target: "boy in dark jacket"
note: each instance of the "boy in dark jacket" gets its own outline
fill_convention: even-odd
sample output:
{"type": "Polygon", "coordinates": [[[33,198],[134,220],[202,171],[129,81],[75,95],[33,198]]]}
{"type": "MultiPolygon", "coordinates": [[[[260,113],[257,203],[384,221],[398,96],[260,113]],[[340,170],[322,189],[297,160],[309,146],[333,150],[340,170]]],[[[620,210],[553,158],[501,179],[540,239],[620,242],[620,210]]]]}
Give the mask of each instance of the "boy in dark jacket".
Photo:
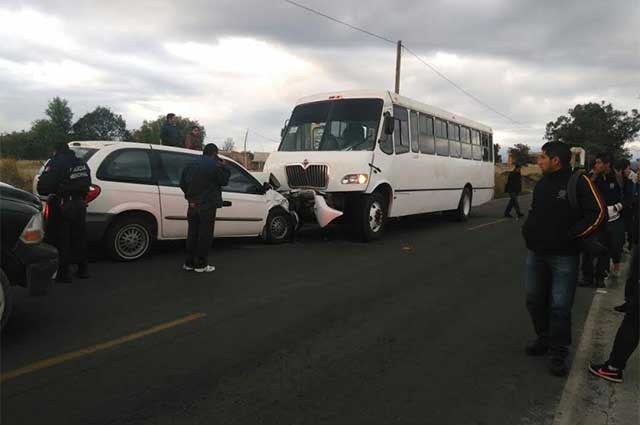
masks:
{"type": "Polygon", "coordinates": [[[512,208],[516,208],[515,209],[518,219],[524,216],[521,212],[518,200],[518,196],[522,190],[521,165],[516,165],[513,171],[509,174],[505,188],[505,192],[509,194],[510,198],[504,213],[504,217],[512,218],[511,213],[512,208]]]}
{"type": "Polygon", "coordinates": [[[571,152],[567,145],[557,142],[549,142],[544,145],[538,163],[544,175],[534,189],[531,209],[523,228],[523,235],[528,249],[526,281],[526,303],[538,338],[526,347],[526,353],[531,356],[550,354],[549,369],[552,374],[559,376],[567,375],[566,360],[571,339],[571,313],[578,276],[578,259],[580,251],[580,240],[588,237],[594,233],[606,218],[605,206],[593,184],[585,175],[579,178],[576,189],[579,209],[572,209],[569,204],[567,188],[572,173],[570,167],[571,152]]]}

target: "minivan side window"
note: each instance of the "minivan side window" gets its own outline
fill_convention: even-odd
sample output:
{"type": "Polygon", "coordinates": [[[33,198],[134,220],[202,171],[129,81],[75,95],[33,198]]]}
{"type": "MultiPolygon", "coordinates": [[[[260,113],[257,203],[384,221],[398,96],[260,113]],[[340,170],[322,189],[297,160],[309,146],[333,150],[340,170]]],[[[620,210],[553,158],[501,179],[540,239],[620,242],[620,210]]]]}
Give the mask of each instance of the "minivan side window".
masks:
{"type": "Polygon", "coordinates": [[[227,160],[225,167],[230,171],[230,175],[228,185],[222,187],[222,191],[227,192],[242,193],[257,194],[260,188],[260,185],[256,179],[251,176],[237,165],[227,160]]]}
{"type": "Polygon", "coordinates": [[[154,150],[158,155],[161,167],[158,178],[158,185],[174,187],[179,187],[182,174],[185,167],[198,159],[201,155],[194,155],[172,152],[158,150],[154,150]]]}
{"type": "Polygon", "coordinates": [[[109,181],[148,184],[154,184],[149,150],[131,148],[133,149],[122,149],[109,154],[100,166],[97,172],[98,179],[109,181]]]}

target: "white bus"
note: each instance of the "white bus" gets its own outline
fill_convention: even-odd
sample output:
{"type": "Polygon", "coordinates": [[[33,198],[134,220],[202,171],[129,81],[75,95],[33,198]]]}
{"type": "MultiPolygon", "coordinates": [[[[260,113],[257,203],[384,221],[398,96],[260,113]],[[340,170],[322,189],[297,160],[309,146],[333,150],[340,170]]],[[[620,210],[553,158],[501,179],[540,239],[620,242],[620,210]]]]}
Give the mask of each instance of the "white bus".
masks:
{"type": "Polygon", "coordinates": [[[314,215],[322,227],[341,215],[352,223],[365,241],[377,239],[383,234],[386,218],[449,210],[461,221],[467,220],[472,208],[493,199],[494,179],[492,128],[460,116],[387,91],[350,91],[311,96],[299,100],[283,130],[279,150],[270,155],[265,165],[265,172],[272,175],[272,183],[290,200],[292,208],[305,219],[314,215]]]}

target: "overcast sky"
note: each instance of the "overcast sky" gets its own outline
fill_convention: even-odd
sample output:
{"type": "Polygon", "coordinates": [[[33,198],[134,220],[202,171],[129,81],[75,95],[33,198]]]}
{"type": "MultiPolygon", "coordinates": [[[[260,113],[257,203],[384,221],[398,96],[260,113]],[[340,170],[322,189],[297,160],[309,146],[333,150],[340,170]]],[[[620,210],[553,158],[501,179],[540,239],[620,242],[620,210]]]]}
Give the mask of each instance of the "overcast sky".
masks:
{"type": "MultiPolygon", "coordinates": [[[[124,116],[129,129],[137,128],[143,120],[171,112],[197,119],[206,127],[209,141],[217,142],[229,136],[240,142],[249,127],[249,150],[276,150],[280,128],[298,98],[314,93],[356,89],[394,89],[395,47],[278,0],[188,1],[139,0],[81,1],[51,0],[3,0],[0,4],[0,132],[24,129],[34,120],[43,117],[48,100],[57,95],[68,100],[77,118],[101,104],[124,116]]],[[[619,109],[629,110],[640,106],[640,1],[548,1],[480,0],[416,1],[296,0],[305,5],[393,40],[399,39],[443,73],[489,105],[522,124],[518,126],[471,100],[408,54],[403,57],[401,94],[463,115],[494,127],[494,140],[504,146],[525,142],[535,149],[541,145],[545,125],[578,103],[605,100],[619,109]]],[[[632,148],[640,150],[640,141],[632,148]]]]}

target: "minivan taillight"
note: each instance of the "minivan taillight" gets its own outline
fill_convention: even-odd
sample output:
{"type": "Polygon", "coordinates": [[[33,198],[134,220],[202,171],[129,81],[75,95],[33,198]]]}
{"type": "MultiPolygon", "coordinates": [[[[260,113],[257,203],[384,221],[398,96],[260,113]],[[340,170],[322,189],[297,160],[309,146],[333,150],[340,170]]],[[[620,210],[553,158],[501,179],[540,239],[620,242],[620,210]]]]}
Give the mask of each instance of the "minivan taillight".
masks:
{"type": "Polygon", "coordinates": [[[90,185],[90,188],[85,199],[86,202],[89,203],[96,199],[100,194],[101,193],[101,189],[99,186],[95,185],[90,185]]]}
{"type": "Polygon", "coordinates": [[[24,229],[20,236],[20,238],[24,243],[29,244],[36,244],[41,242],[44,238],[43,217],[41,211],[32,216],[26,227],[24,229]]]}

